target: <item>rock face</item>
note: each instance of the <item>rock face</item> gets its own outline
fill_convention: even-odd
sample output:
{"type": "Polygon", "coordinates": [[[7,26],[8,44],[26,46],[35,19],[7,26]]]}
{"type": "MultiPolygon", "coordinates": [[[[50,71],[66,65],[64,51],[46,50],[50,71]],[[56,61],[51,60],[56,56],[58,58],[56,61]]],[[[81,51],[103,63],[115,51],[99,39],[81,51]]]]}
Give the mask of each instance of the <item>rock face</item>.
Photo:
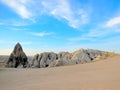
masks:
{"type": "Polygon", "coordinates": [[[86,49],[81,49],[72,53],[66,52],[61,52],[57,54],[52,52],[46,52],[38,54],[35,55],[31,61],[29,61],[29,66],[34,68],[34,67],[38,68],[51,67],[60,66],[69,65],[83,63],[90,62],[95,59],[98,58],[96,59],[100,58],[104,58],[108,57],[109,52],[99,51],[100,50],[86,49]]]}
{"type": "Polygon", "coordinates": [[[19,67],[23,67],[23,68],[27,67],[27,65],[28,63],[26,54],[24,53],[22,48],[20,44],[18,43],[17,43],[14,48],[13,52],[11,53],[7,62],[7,67],[12,67],[16,68],[19,67]]]}
{"type": "Polygon", "coordinates": [[[32,67],[39,67],[37,68],[47,67],[51,64],[50,63],[57,59],[58,59],[58,58],[57,54],[56,54],[52,52],[43,52],[45,53],[37,54],[34,56],[32,61],[29,61],[29,66],[32,67]]]}

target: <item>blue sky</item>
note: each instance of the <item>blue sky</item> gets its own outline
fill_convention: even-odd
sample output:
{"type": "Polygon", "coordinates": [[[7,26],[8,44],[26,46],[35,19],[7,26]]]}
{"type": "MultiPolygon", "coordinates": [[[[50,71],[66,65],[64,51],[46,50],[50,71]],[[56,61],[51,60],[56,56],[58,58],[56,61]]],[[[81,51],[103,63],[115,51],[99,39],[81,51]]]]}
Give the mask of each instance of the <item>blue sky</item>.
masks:
{"type": "Polygon", "coordinates": [[[33,55],[37,53],[48,51],[60,52],[61,51],[69,51],[71,52],[78,49],[83,48],[87,49],[88,48],[104,50],[118,52],[120,52],[120,0],[0,0],[0,54],[10,54],[14,47],[14,45],[18,42],[20,42],[23,47],[23,48],[27,55],[33,55]]]}

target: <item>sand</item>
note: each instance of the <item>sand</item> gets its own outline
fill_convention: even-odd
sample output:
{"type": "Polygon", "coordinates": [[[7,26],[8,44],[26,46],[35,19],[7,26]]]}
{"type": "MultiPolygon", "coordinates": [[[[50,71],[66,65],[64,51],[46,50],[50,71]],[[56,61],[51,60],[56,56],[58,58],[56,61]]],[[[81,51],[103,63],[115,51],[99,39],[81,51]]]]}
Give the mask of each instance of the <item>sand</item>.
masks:
{"type": "Polygon", "coordinates": [[[114,56],[116,57],[109,58],[105,60],[98,61],[90,63],[73,65],[67,66],[56,67],[52,68],[30,69],[15,69],[1,68],[0,71],[0,90],[120,90],[120,56],[114,56]]]}

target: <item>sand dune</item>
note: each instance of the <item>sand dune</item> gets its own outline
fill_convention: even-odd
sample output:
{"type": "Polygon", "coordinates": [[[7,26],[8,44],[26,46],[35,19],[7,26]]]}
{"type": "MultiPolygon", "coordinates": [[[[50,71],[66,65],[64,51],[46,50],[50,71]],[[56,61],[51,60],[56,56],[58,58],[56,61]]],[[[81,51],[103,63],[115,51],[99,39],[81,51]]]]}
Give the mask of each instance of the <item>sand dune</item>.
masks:
{"type": "Polygon", "coordinates": [[[34,69],[15,69],[1,68],[0,71],[0,90],[120,90],[120,56],[114,56],[116,57],[109,58],[105,60],[98,61],[91,63],[81,64],[66,66],[50,68],[44,68],[38,69],[40,68],[34,69]]]}

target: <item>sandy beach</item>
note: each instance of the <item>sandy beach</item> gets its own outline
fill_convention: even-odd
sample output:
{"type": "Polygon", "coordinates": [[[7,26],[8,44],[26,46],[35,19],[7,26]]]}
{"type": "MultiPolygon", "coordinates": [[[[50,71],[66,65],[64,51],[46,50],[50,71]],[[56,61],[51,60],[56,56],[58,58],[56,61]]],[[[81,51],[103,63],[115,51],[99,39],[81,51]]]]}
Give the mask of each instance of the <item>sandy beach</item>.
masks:
{"type": "Polygon", "coordinates": [[[73,65],[65,66],[58,67],[48,68],[24,69],[19,69],[1,68],[0,71],[0,90],[120,90],[120,56],[114,56],[116,57],[109,58],[105,60],[97,61],[90,63],[73,65]]]}

